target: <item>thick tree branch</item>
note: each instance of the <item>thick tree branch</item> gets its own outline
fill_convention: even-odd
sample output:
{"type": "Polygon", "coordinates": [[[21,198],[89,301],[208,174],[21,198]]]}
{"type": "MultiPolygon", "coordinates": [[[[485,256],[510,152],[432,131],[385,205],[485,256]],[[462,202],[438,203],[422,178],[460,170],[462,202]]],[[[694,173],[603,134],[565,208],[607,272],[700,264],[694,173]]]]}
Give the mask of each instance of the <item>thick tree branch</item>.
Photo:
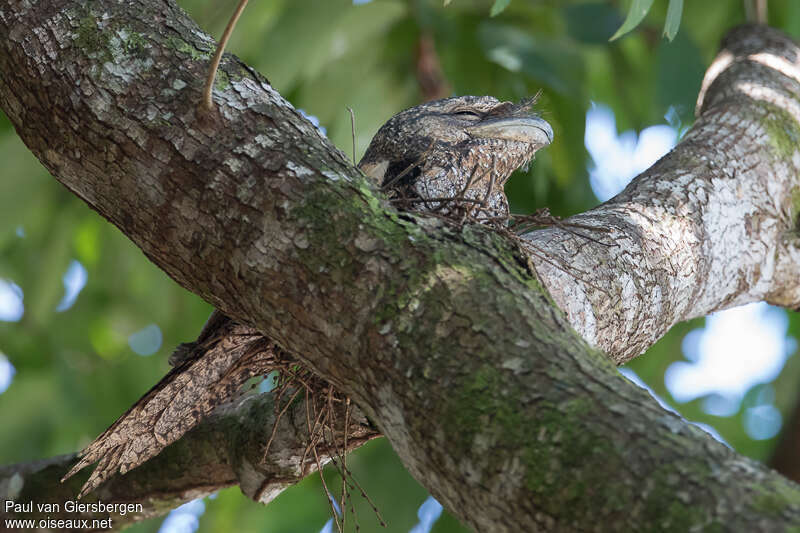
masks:
{"type": "Polygon", "coordinates": [[[800,59],[797,46],[778,32],[765,27],[750,26],[736,29],[725,39],[721,53],[708,70],[698,104],[698,120],[677,147],[608,202],[569,221],[603,230],[591,234],[595,241],[555,228],[528,235],[537,269],[553,297],[585,340],[623,362],[642,353],[676,323],[733,306],[764,300],[794,309],[800,305],[800,246],[797,229],[800,159],[800,59]]]}
{"type": "MultiPolygon", "coordinates": [[[[800,524],[800,489],[776,474],[736,454],[657,406],[645,393],[624,381],[604,356],[590,350],[538,284],[512,242],[480,226],[451,227],[438,220],[401,214],[385,206],[372,186],[259,76],[230,56],[224,60],[215,96],[220,112],[219,122],[201,121],[194,115],[211,42],[173,3],[152,1],[78,3],[65,0],[36,5],[0,1],[0,103],[29,147],[63,184],[122,229],[152,260],[182,284],[231,315],[258,328],[354,398],[390,440],[408,469],[447,507],[479,531],[598,529],[629,531],[642,528],[772,530],[800,524]]],[[[759,127],[755,110],[748,121],[728,125],[742,131],[759,127]]],[[[767,34],[785,48],[795,46],[779,35],[767,34]]],[[[634,245],[641,240],[629,224],[624,227],[634,245]]],[[[778,186],[776,205],[783,206],[786,189],[778,186]]],[[[680,276],[680,272],[662,268],[659,276],[680,276]]],[[[760,105],[754,99],[742,99],[741,106],[760,105]]],[[[682,302],[683,294],[660,296],[682,302]]],[[[631,276],[626,263],[618,274],[631,276]]],[[[746,224],[740,215],[731,225],[746,224]]]]}

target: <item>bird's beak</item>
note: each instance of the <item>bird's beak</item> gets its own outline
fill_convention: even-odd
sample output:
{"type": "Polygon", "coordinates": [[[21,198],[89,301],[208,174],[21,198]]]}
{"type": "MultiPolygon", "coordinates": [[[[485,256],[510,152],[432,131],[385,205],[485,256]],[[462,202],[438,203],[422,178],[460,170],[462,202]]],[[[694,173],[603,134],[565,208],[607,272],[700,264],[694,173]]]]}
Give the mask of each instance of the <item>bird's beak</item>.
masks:
{"type": "Polygon", "coordinates": [[[499,139],[524,142],[544,146],[550,144],[553,139],[553,130],[549,123],[539,117],[525,117],[496,118],[485,120],[478,124],[467,128],[467,132],[473,137],[499,139]]]}

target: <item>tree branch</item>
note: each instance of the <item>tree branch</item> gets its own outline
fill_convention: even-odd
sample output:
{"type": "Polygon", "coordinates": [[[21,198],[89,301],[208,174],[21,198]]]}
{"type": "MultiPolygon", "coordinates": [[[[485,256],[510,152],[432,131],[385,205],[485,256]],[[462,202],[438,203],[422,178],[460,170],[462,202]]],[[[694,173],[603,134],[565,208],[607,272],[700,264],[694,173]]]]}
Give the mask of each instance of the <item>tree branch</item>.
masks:
{"type": "MultiPolygon", "coordinates": [[[[219,122],[198,120],[195,111],[212,42],[173,3],[161,1],[95,2],[88,5],[65,0],[35,6],[0,1],[0,103],[29,147],[61,182],[124,231],[157,264],[183,285],[234,317],[268,335],[354,399],[387,436],[406,466],[443,504],[477,530],[503,531],[584,529],[635,530],[651,526],[680,531],[707,526],[745,530],[777,530],[800,523],[800,489],[759,464],[739,456],[657,406],[645,392],[625,382],[608,360],[588,347],[542,289],[513,242],[481,226],[452,227],[439,220],[399,213],[386,206],[378,192],[258,75],[232,57],[224,58],[215,97],[220,109],[219,122]]],[[[755,110],[749,121],[729,124],[739,132],[758,127],[755,110]]],[[[768,32],[767,45],[795,46],[782,36],[768,32]]],[[[620,276],[649,265],[633,261],[620,265],[620,276]]],[[[752,97],[737,102],[738,106],[759,105],[752,97]]],[[[746,225],[742,217],[732,213],[734,227],[746,225]]],[[[680,272],[661,269],[658,276],[679,276],[680,272]]],[[[662,294],[662,298],[680,301],[684,294],[662,294]]],[[[786,205],[779,186],[776,205],[786,205]]]]}
{"type": "Polygon", "coordinates": [[[551,295],[566,313],[573,327],[589,342],[622,363],[642,353],[676,323],[730,307],[761,300],[791,308],[800,306],[800,241],[797,230],[800,153],[796,144],[800,136],[800,63],[797,44],[773,29],[751,25],[732,31],[724,41],[722,50],[707,72],[698,103],[698,120],[676,148],[636,179],[622,193],[591,211],[573,217],[568,221],[603,232],[582,231],[596,240],[556,227],[527,236],[536,267],[551,295]]]}
{"type": "MultiPolygon", "coordinates": [[[[272,444],[277,453],[270,454],[268,461],[262,461],[264,446],[273,430],[275,419],[272,394],[266,393],[222,406],[186,435],[140,467],[123,475],[116,475],[88,496],[81,499],[81,503],[142,503],[142,510],[121,515],[104,512],[71,512],[62,504],[73,501],[88,476],[88,471],[74,477],[62,484],[58,481],[76,460],[75,453],[45,460],[0,467],[0,495],[3,505],[0,509],[0,518],[74,520],[79,518],[103,520],[110,517],[115,528],[164,514],[179,505],[193,499],[206,496],[228,486],[237,485],[251,498],[267,503],[276,497],[285,489],[318,470],[315,462],[306,463],[301,469],[296,458],[305,455],[308,439],[305,405],[301,401],[291,405],[278,423],[278,440],[272,444]],[[4,513],[4,504],[8,499],[24,505],[33,501],[33,512],[4,513]],[[37,504],[62,503],[60,511],[39,510],[37,504]]],[[[379,435],[357,410],[351,417],[350,431],[347,441],[347,450],[351,451],[379,435]]],[[[342,432],[331,435],[335,440],[318,447],[321,465],[327,464],[345,445],[342,432]]]]}

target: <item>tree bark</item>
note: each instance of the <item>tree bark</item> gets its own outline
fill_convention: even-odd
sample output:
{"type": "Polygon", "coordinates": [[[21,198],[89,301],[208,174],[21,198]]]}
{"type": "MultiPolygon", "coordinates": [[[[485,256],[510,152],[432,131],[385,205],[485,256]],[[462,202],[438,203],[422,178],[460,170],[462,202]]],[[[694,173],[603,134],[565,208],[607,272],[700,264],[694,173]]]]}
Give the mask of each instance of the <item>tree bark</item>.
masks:
{"type": "Polygon", "coordinates": [[[780,530],[800,525],[800,488],[757,463],[740,456],[660,407],[643,391],[623,380],[611,362],[639,353],[676,319],[764,295],[774,302],[795,306],[797,290],[793,273],[793,192],[796,186],[798,86],[793,71],[797,45],[771,29],[752,27],[734,32],[730,63],[707,88],[702,116],[680,149],[614,201],[580,217],[581,224],[608,227],[599,239],[614,239],[604,247],[558,227],[531,236],[526,257],[515,241],[481,226],[454,227],[440,220],[394,211],[368,181],[260,76],[231,56],[226,56],[215,92],[216,117],[200,116],[196,111],[212,42],[171,2],[153,0],[80,2],[64,0],[35,4],[0,0],[0,104],[25,142],[59,181],[116,225],[178,283],[273,339],[351,397],[387,437],[410,472],[452,512],[479,531],[699,529],[780,530]],[[566,260],[603,274],[564,273],[566,260]],[[733,141],[740,137],[755,144],[742,156],[733,141]],[[611,307],[602,307],[592,289],[607,295],[611,307]],[[684,182],[689,175],[701,180],[697,189],[684,182]],[[591,348],[575,329],[610,356],[591,348]],[[712,231],[711,221],[723,223],[724,232],[712,231]],[[674,249],[690,235],[692,247],[674,249]]]}
{"type": "Polygon", "coordinates": [[[557,304],[564,309],[572,326],[589,342],[622,363],[642,353],[676,323],[730,307],[763,300],[793,309],[800,305],[800,240],[797,233],[797,218],[800,211],[800,154],[798,150],[800,109],[800,60],[797,46],[786,37],[765,27],[749,26],[736,29],[724,39],[721,52],[706,73],[697,107],[698,119],[676,148],[629,184],[623,192],[597,208],[571,218],[570,222],[603,230],[592,234],[596,241],[555,227],[528,235],[526,239],[534,254],[537,270],[557,304]]]}

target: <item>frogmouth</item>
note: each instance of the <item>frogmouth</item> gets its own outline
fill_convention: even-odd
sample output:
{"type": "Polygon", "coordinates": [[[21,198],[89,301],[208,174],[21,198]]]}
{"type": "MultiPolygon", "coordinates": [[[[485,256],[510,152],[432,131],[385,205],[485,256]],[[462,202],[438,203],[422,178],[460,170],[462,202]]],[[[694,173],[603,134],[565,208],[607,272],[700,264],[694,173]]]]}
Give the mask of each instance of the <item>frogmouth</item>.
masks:
{"type": "MultiPolygon", "coordinates": [[[[376,182],[398,208],[433,213],[463,221],[505,220],[508,216],[508,204],[502,187],[514,170],[530,162],[536,152],[553,141],[552,127],[531,110],[535,98],[518,103],[502,102],[490,96],[463,96],[429,102],[398,113],[379,129],[358,166],[364,174],[376,182]]],[[[80,453],[80,459],[66,475],[65,479],[94,462],[99,462],[81,491],[80,496],[85,495],[118,471],[124,473],[145,462],[197,424],[216,407],[231,399],[248,379],[273,371],[279,347],[251,327],[236,322],[215,310],[196,341],[180,345],[170,359],[173,369],[100,436],[80,453]]]]}
{"type": "Polygon", "coordinates": [[[445,215],[468,214],[479,220],[491,217],[506,217],[509,211],[503,186],[513,171],[529,162],[537,150],[553,141],[553,132],[550,125],[531,111],[533,99],[517,104],[499,101],[491,96],[465,96],[440,100],[417,106],[397,114],[379,129],[358,166],[367,174],[376,180],[401,207],[425,211],[437,211],[445,215]]]}

